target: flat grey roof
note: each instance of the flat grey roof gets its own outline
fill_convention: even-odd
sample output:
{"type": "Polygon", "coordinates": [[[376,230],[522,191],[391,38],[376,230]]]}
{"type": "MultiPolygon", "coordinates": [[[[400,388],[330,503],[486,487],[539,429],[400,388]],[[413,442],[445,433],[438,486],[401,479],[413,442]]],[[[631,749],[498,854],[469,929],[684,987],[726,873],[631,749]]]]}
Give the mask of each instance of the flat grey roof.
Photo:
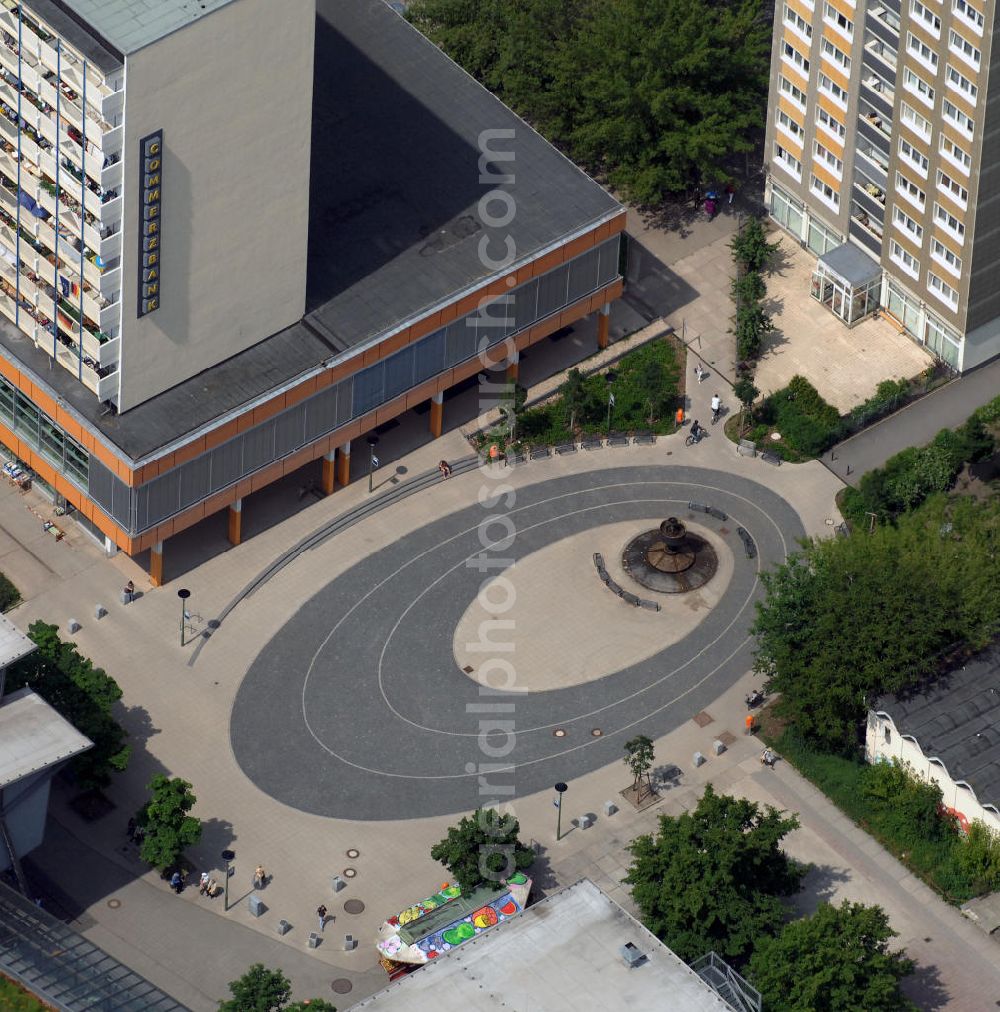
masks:
{"type": "Polygon", "coordinates": [[[4,697],[0,710],[0,790],[28,776],[89,749],[93,743],[78,731],[41,697],[29,688],[22,688],[4,697]]]}
{"type": "Polygon", "coordinates": [[[4,615],[0,614],[0,669],[5,668],[31,653],[36,649],[36,644],[4,615]]]}
{"type": "MultiPolygon", "coordinates": [[[[115,47],[126,55],[142,48],[233,1],[231,0],[58,0],[59,3],[89,25],[115,47]]],[[[266,26],[261,25],[261,31],[267,31],[266,26]]]]}
{"type": "MultiPolygon", "coordinates": [[[[314,94],[308,294],[310,321],[341,347],[355,347],[486,281],[499,272],[483,263],[478,244],[488,234],[490,256],[501,259],[507,234],[512,238],[518,263],[619,212],[618,202],[381,0],[318,0],[314,94]],[[478,204],[493,186],[480,180],[481,135],[486,131],[511,133],[490,142],[494,153],[510,152],[512,159],[494,163],[490,174],[513,173],[514,182],[499,187],[509,194],[514,217],[507,225],[485,230],[478,204]]],[[[499,219],[507,209],[497,200],[486,211],[499,219]]]]}
{"type": "Polygon", "coordinates": [[[995,645],[974,659],[915,691],[907,694],[882,696],[872,704],[872,709],[889,715],[899,732],[913,737],[926,757],[940,759],[952,780],[969,784],[980,803],[1000,807],[1000,645],[995,645]]]}
{"type": "Polygon", "coordinates": [[[62,39],[70,44],[90,63],[106,74],[120,68],[124,60],[124,54],[116,50],[109,40],[99,37],[94,30],[85,25],[80,17],[73,12],[70,6],[70,0],[28,0],[28,7],[33,11],[62,39]]]}
{"type": "Polygon", "coordinates": [[[673,952],[591,882],[584,879],[533,904],[519,914],[468,941],[350,1008],[353,1010],[395,1010],[432,1009],[436,1012],[466,1012],[470,1010],[509,1009],[556,1012],[584,1009],[654,1009],[690,1012],[731,1012],[731,1007],[673,952]],[[628,969],[618,951],[630,941],[648,957],[641,965],[628,969]]]}
{"type": "Polygon", "coordinates": [[[821,255],[818,260],[834,274],[852,287],[857,287],[874,279],[881,271],[880,265],[854,243],[848,242],[821,255]]]}

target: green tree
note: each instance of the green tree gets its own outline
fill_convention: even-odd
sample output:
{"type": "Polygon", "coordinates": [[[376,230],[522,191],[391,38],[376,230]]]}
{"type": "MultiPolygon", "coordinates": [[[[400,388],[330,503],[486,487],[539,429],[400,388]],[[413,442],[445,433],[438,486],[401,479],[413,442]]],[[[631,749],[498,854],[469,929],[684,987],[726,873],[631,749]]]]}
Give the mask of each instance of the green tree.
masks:
{"type": "Polygon", "coordinates": [[[753,360],[759,356],[763,343],[764,337],[775,329],[773,322],[759,302],[741,304],[737,312],[735,329],[738,359],[753,360]]]}
{"type": "Polygon", "coordinates": [[[632,789],[636,792],[637,796],[641,796],[644,778],[648,782],[649,773],[653,766],[654,760],[654,748],[652,740],[644,735],[639,735],[626,742],[624,746],[625,753],[624,761],[633,775],[633,782],[632,789]]]}
{"type": "Polygon", "coordinates": [[[1000,889],[1000,836],[978,819],[969,824],[968,835],[958,852],[958,862],[960,867],[973,883],[973,890],[978,895],[1000,889]]]}
{"type": "Polygon", "coordinates": [[[527,397],[527,391],[525,387],[515,382],[508,382],[501,394],[500,407],[508,426],[509,439],[513,441],[516,437],[518,422],[524,410],[527,397]]]}
{"type": "Polygon", "coordinates": [[[890,929],[887,914],[879,907],[845,902],[839,908],[823,902],[812,916],[790,922],[774,937],[764,936],[759,939],[749,965],[748,978],[760,992],[767,1012],[854,1012],[860,1008],[881,1012],[915,1012],[917,1007],[902,995],[898,984],[914,970],[914,963],[901,952],[890,951],[889,942],[897,934],[890,929]]]}
{"type": "Polygon", "coordinates": [[[534,852],[519,840],[520,827],[517,819],[509,814],[504,815],[491,808],[479,808],[470,816],[463,817],[457,826],[449,828],[447,837],[431,848],[431,858],[445,865],[463,892],[466,896],[482,884],[497,886],[516,872],[528,868],[534,860],[534,852]]]}
{"type": "Polygon", "coordinates": [[[73,760],[71,768],[79,786],[84,789],[104,787],[110,782],[110,774],[126,769],[131,754],[126,732],[112,715],[113,706],[121,699],[122,692],[116,681],[78,652],[74,643],[60,640],[57,626],[36,620],[29,626],[28,634],[39,649],[7,670],[6,692],[28,686],[37,692],[67,720],[94,743],[94,747],[73,760]]]}
{"type": "Polygon", "coordinates": [[[763,300],[766,294],[766,285],[760,273],[756,271],[749,271],[734,279],[732,283],[732,295],[737,306],[763,300]]]}
{"type": "Polygon", "coordinates": [[[730,244],[734,257],[747,272],[760,272],[766,268],[779,247],[779,242],[771,243],[767,241],[764,225],[760,218],[752,217],[733,238],[730,244]]]}
{"type": "Polygon", "coordinates": [[[232,997],[219,1003],[219,1012],[336,1012],[335,1006],[319,998],[288,1004],[291,993],[291,983],[281,970],[269,970],[263,964],[255,963],[238,979],[228,984],[232,997]]]}
{"type": "Polygon", "coordinates": [[[565,409],[568,414],[570,432],[575,431],[577,421],[586,408],[588,401],[588,394],[584,377],[578,368],[568,370],[567,377],[560,391],[565,409]]]}
{"type": "Polygon", "coordinates": [[[758,643],[754,669],[766,678],[768,691],[782,694],[776,707],[806,739],[824,749],[853,754],[868,702],[880,693],[900,691],[938,672],[943,651],[964,645],[976,650],[990,642],[1000,621],[1000,552],[1000,504],[936,497],[916,511],[900,517],[897,524],[847,538],[805,540],[799,553],[772,571],[762,573],[765,592],[752,630],[758,643]]]}
{"type": "Polygon", "coordinates": [[[669,384],[666,366],[661,358],[649,356],[642,363],[637,373],[636,380],[644,402],[648,409],[648,422],[651,426],[656,419],[662,416],[669,407],[667,403],[673,391],[669,384]]]}
{"type": "Polygon", "coordinates": [[[776,934],[785,920],[785,908],[779,897],[791,895],[798,889],[803,871],[780,850],[781,839],[798,826],[798,820],[767,805],[764,811],[748,800],[718,794],[708,785],[695,810],[676,816],[660,816],[658,834],[640,836],[629,845],[633,861],[626,878],[646,925],[684,960],[690,961],[712,950],[729,959],[745,959],[762,936],[776,934]]]}
{"type": "Polygon", "coordinates": [[[197,802],[191,790],[192,784],[179,778],[170,778],[158,773],[148,784],[150,798],[136,816],[136,821],[145,833],[140,849],[141,858],[161,871],[176,866],[185,848],[195,844],[200,840],[202,832],[201,822],[188,814],[197,802]]]}

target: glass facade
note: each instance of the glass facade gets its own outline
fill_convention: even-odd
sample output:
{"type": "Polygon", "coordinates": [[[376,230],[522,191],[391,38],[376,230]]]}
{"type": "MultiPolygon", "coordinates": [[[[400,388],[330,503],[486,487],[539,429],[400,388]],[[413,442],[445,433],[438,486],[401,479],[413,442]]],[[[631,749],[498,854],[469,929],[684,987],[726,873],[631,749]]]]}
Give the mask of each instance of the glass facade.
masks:
{"type": "Polygon", "coordinates": [[[787,194],[779,187],[772,184],[770,212],[771,217],[790,232],[797,238],[801,240],[803,232],[803,207],[801,202],[787,194]]]}
{"type": "Polygon", "coordinates": [[[844,243],[844,238],[837,232],[825,226],[812,217],[809,222],[808,234],[806,242],[808,248],[816,255],[820,256],[844,243]]]}
{"type": "Polygon", "coordinates": [[[909,334],[916,340],[925,345],[932,354],[953,368],[958,368],[961,345],[961,337],[930,313],[925,311],[922,318],[920,303],[918,299],[890,280],[887,287],[887,308],[892,315],[901,322],[909,334]]]}

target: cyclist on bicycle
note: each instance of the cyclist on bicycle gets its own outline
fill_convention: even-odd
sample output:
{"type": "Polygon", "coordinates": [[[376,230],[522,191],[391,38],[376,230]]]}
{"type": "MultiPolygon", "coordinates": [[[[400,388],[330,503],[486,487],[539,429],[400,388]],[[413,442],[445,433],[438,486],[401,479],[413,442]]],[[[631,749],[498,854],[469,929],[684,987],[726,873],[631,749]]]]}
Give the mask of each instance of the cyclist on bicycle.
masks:
{"type": "Polygon", "coordinates": [[[713,424],[718,420],[722,405],[720,395],[716,394],[711,398],[712,420],[713,424]]]}
{"type": "Polygon", "coordinates": [[[690,438],[695,442],[699,441],[705,430],[699,424],[698,420],[696,419],[692,421],[690,432],[690,438]]]}

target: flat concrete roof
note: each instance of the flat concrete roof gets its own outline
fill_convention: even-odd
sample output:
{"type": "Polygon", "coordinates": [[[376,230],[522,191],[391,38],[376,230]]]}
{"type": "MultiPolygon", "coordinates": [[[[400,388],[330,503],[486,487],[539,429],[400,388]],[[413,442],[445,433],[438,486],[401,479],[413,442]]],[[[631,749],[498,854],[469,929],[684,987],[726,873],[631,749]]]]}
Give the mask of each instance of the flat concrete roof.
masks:
{"type": "MultiPolygon", "coordinates": [[[[60,5],[68,9],[124,54],[132,53],[213,12],[233,0],[58,0],[60,5]]],[[[267,26],[261,26],[263,32],[267,26]]]]}
{"type": "Polygon", "coordinates": [[[5,668],[33,652],[36,648],[36,644],[4,615],[0,614],[0,669],[5,668]]]}
{"type": "Polygon", "coordinates": [[[39,695],[29,688],[23,688],[4,697],[0,709],[0,789],[62,761],[73,757],[92,747],[92,742],[78,731],[39,695]]]}
{"type": "Polygon", "coordinates": [[[106,74],[121,68],[125,55],[118,51],[108,39],[102,37],[73,10],[70,0],[28,0],[27,7],[46,23],[59,37],[70,44],[90,63],[106,74]]]}
{"type": "Polygon", "coordinates": [[[357,1004],[350,1009],[394,1010],[433,1009],[437,1012],[466,1012],[470,1010],[509,1009],[556,1012],[584,1009],[652,1009],[681,1012],[731,1012],[730,1006],[675,954],[589,880],[584,879],[535,903],[519,914],[481,934],[357,1004]],[[647,956],[639,966],[628,968],[618,951],[630,941],[647,956]]]}
{"type": "Polygon", "coordinates": [[[619,213],[620,203],[380,0],[317,0],[308,288],[309,321],[339,347],[355,347],[420,316],[503,273],[485,263],[479,245],[487,237],[489,258],[503,259],[507,235],[514,243],[514,263],[524,262],[619,213]],[[512,212],[511,221],[488,230],[479,204],[494,184],[481,178],[480,160],[488,131],[492,153],[509,153],[511,159],[493,162],[488,175],[511,174],[515,180],[496,187],[507,193],[507,205],[496,199],[484,211],[498,221],[512,212]]]}

